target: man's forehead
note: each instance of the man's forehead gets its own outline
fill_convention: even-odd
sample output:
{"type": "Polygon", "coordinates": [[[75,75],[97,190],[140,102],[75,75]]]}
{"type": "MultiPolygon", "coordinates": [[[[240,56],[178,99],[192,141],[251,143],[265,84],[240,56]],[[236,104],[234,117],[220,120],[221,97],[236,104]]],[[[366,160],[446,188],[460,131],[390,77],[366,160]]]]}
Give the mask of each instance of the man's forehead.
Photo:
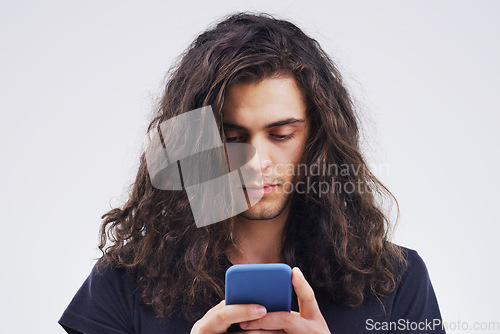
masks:
{"type": "Polygon", "coordinates": [[[268,128],[282,125],[293,124],[297,126],[302,124],[307,120],[306,105],[300,102],[294,103],[290,101],[279,101],[275,103],[256,103],[251,105],[245,104],[239,104],[235,103],[225,104],[222,111],[223,121],[225,126],[233,128],[244,128],[249,127],[268,128]]]}
{"type": "Polygon", "coordinates": [[[229,87],[225,95],[223,110],[224,121],[232,123],[236,123],[236,121],[252,122],[256,119],[263,121],[267,124],[284,120],[291,118],[302,119],[306,118],[306,105],[303,93],[298,87],[294,78],[269,78],[259,82],[237,83],[229,87]]]}

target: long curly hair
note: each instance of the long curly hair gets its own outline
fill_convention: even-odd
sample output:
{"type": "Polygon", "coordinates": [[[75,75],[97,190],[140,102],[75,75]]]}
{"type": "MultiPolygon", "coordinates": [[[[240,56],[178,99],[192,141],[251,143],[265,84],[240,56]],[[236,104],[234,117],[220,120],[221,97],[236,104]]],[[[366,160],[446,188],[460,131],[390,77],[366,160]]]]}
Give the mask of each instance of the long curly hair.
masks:
{"type": "MultiPolygon", "coordinates": [[[[326,166],[348,166],[349,172],[335,174],[335,185],[329,192],[296,192],[292,199],[292,206],[282,237],[282,257],[288,265],[300,267],[313,288],[353,307],[361,305],[368,298],[384,296],[394,290],[406,265],[401,248],[388,241],[393,227],[381,208],[378,198],[387,198],[397,203],[395,197],[370,171],[360,151],[358,120],[351,97],[344,86],[338,69],[316,40],[309,37],[294,24],[267,14],[242,12],[230,15],[198,36],[168,73],[166,87],[147,131],[158,128],[161,123],[175,116],[203,106],[211,105],[222,137],[222,109],[225,94],[229,86],[239,81],[257,81],[277,75],[287,75],[294,78],[306,96],[311,129],[304,153],[304,160],[313,170],[326,166]]],[[[194,321],[206,311],[199,305],[213,305],[213,300],[224,299],[224,283],[220,273],[227,265],[226,251],[234,244],[233,236],[234,220],[230,219],[201,228],[196,227],[185,191],[166,191],[152,187],[144,152],[140,158],[140,166],[126,203],[120,208],[114,208],[103,215],[99,248],[103,253],[98,266],[128,267],[140,294],[141,302],[151,307],[161,319],[177,308],[188,319],[194,321]]],[[[317,172],[309,174],[309,182],[332,182],[332,176],[317,172]]]]}

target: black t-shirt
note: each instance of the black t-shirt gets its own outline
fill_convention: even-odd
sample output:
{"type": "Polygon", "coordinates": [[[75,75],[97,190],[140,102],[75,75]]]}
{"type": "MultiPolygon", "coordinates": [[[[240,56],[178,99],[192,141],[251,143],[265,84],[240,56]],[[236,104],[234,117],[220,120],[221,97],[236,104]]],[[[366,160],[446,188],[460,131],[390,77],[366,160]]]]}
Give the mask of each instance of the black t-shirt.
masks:
{"type": "MultiPolygon", "coordinates": [[[[316,291],[316,297],[323,316],[328,324],[330,331],[335,334],[388,333],[446,333],[441,325],[441,317],[436,297],[425,264],[416,251],[404,248],[409,266],[397,288],[390,294],[378,300],[374,298],[355,308],[333,301],[327,295],[316,291]]],[[[140,305],[137,292],[125,269],[108,267],[101,269],[98,274],[95,267],[76,294],[58,322],[68,333],[105,334],[141,333],[154,334],[158,333],[167,334],[172,333],[176,334],[189,333],[193,324],[182,317],[178,310],[162,321],[156,317],[152,309],[140,305]]],[[[292,299],[292,310],[299,311],[295,293],[292,299]]],[[[232,265],[227,259],[227,267],[232,265]]]]}

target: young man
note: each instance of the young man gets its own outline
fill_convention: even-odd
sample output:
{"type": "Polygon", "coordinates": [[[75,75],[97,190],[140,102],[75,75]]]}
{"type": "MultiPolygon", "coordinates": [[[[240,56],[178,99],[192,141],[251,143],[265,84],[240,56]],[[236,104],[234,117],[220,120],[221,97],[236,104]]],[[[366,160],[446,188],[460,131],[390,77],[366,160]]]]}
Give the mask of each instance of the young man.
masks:
{"type": "Polygon", "coordinates": [[[376,204],[376,196],[393,196],[368,169],[359,149],[358,125],[350,98],[333,63],[316,42],[291,23],[264,15],[240,13],[231,16],[202,34],[193,42],[169,79],[157,114],[147,130],[154,130],[172,118],[204,106],[211,106],[224,144],[251,144],[259,157],[248,162],[247,167],[259,176],[243,184],[245,198],[254,205],[238,215],[204,227],[197,227],[186,190],[161,190],[154,187],[144,153],[131,195],[124,207],[111,210],[103,216],[100,247],[103,255],[58,322],[70,333],[225,333],[231,324],[238,323],[242,331],[253,333],[407,333],[442,333],[440,312],[425,265],[416,252],[393,244],[387,239],[390,222],[376,204]],[[292,283],[294,288],[292,312],[269,312],[258,305],[224,305],[224,273],[231,264],[284,262],[293,267],[292,283]]]}

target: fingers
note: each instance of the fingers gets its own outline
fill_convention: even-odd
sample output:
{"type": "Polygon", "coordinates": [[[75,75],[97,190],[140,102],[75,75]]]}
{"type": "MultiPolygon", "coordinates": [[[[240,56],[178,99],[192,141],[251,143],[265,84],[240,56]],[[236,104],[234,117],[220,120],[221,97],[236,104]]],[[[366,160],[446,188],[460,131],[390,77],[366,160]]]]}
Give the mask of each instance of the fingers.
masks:
{"type": "Polygon", "coordinates": [[[292,271],[292,283],[294,287],[298,300],[300,314],[303,318],[310,319],[317,319],[322,318],[321,312],[315,298],[314,291],[306,280],[302,273],[298,267],[294,267],[292,271]]]}
{"type": "Polygon", "coordinates": [[[256,330],[260,329],[277,331],[284,330],[289,334],[302,333],[310,333],[310,327],[307,320],[303,318],[296,313],[282,312],[271,312],[264,317],[256,320],[240,323],[240,327],[245,330],[245,333],[250,330],[256,330]]]}
{"type": "Polygon", "coordinates": [[[208,333],[225,333],[227,329],[231,324],[258,319],[264,316],[267,312],[263,306],[253,304],[245,305],[226,305],[224,300],[216,306],[207,312],[204,321],[200,324],[200,328],[209,329],[208,333]]]}

